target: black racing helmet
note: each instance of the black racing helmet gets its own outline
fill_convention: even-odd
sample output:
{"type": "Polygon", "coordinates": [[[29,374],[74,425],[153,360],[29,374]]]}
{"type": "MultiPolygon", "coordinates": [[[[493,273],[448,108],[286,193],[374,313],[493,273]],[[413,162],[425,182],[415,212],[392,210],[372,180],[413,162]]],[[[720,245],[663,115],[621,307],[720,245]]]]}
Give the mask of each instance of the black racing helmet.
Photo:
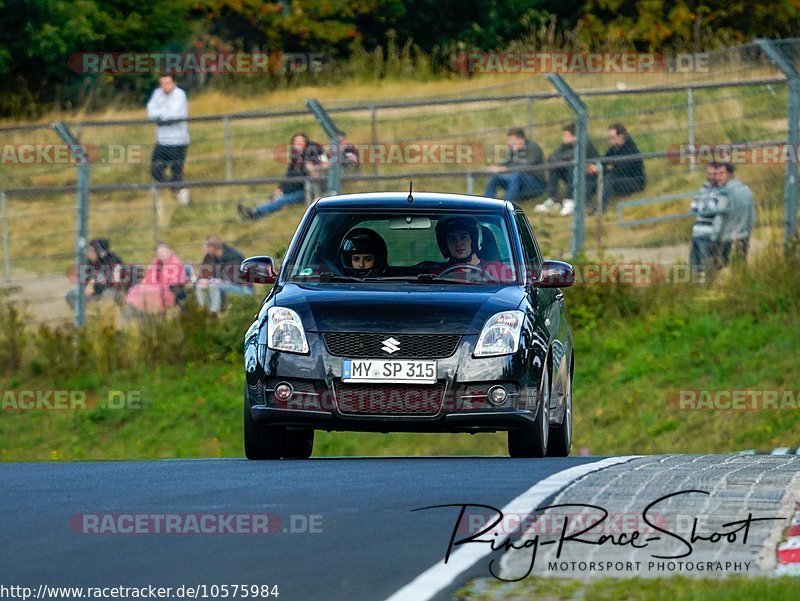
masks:
{"type": "Polygon", "coordinates": [[[382,274],[387,264],[388,251],[384,239],[374,230],[367,228],[354,228],[347,233],[340,244],[338,259],[344,274],[360,277],[374,277],[382,274]],[[352,258],[353,254],[371,254],[375,256],[375,263],[373,269],[353,269],[352,264],[352,258]]]}
{"type": "Polygon", "coordinates": [[[437,242],[443,256],[447,259],[452,259],[447,246],[447,236],[454,231],[467,231],[470,235],[472,243],[472,253],[478,253],[480,246],[480,227],[478,222],[475,218],[464,216],[457,216],[455,217],[449,217],[439,220],[435,229],[437,242]]]}

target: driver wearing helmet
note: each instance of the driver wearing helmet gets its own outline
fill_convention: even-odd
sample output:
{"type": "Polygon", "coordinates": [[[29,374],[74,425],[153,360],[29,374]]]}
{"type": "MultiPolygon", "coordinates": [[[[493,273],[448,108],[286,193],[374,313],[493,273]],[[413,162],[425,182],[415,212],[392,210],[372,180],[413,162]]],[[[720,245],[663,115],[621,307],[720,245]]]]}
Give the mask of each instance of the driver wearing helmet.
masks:
{"type": "Polygon", "coordinates": [[[354,228],[347,233],[340,244],[338,261],[343,273],[347,275],[363,278],[370,277],[378,277],[383,274],[387,264],[388,253],[386,243],[378,233],[368,228],[354,228]]]}
{"type": "Polygon", "coordinates": [[[435,229],[437,242],[442,254],[447,260],[435,273],[439,275],[445,272],[455,274],[466,274],[468,278],[472,279],[482,271],[490,280],[501,281],[514,279],[505,263],[497,261],[486,261],[479,258],[480,244],[480,226],[477,220],[471,217],[459,216],[442,219],[438,222],[435,229]]]}

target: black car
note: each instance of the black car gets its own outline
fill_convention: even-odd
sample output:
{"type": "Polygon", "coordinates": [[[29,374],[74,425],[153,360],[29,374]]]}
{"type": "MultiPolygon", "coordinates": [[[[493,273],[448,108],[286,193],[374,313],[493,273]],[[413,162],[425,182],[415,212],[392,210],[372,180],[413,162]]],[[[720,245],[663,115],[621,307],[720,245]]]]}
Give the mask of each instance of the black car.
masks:
{"type": "Polygon", "coordinates": [[[508,447],[511,457],[568,456],[572,437],[571,381],[574,368],[573,342],[561,288],[573,285],[574,271],[568,263],[543,260],[534,233],[522,210],[511,202],[465,195],[377,193],[334,196],[318,200],[309,207],[291,242],[278,274],[270,257],[252,257],[241,263],[243,277],[273,284],[245,338],[244,448],[249,459],[307,458],[311,455],[315,430],[393,432],[465,432],[508,431],[508,447]]]}

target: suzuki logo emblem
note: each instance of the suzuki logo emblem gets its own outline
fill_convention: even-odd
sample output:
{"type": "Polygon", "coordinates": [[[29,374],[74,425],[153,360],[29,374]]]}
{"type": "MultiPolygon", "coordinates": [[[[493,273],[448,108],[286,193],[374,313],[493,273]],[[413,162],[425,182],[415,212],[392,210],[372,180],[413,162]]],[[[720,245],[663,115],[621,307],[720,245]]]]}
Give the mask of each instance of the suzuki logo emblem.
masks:
{"type": "Polygon", "coordinates": [[[394,338],[395,337],[391,337],[383,341],[383,345],[381,348],[383,351],[389,354],[393,354],[399,350],[399,341],[394,338]]]}

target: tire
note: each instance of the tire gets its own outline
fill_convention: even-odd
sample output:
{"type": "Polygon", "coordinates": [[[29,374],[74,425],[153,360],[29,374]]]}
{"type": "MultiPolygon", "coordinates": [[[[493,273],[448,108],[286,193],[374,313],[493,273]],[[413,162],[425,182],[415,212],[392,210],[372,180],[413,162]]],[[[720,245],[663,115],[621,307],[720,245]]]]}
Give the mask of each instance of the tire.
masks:
{"type": "Polygon", "coordinates": [[[284,441],[286,434],[285,428],[277,426],[266,426],[258,424],[253,420],[247,399],[245,396],[244,409],[244,446],[245,456],[250,460],[259,460],[280,459],[283,453],[284,441]]]}
{"type": "Polygon", "coordinates": [[[513,458],[540,458],[545,456],[548,448],[549,428],[550,374],[549,362],[545,362],[537,405],[538,406],[534,424],[530,427],[512,430],[508,434],[508,447],[509,455],[513,458]]]}
{"type": "Polygon", "coordinates": [[[565,409],[562,423],[550,429],[549,440],[547,450],[547,456],[554,457],[565,457],[569,455],[572,441],[572,375],[570,371],[568,376],[565,395],[565,409]]]}
{"type": "Polygon", "coordinates": [[[284,434],[283,457],[287,459],[309,459],[313,451],[314,435],[314,430],[287,430],[284,434]]]}

